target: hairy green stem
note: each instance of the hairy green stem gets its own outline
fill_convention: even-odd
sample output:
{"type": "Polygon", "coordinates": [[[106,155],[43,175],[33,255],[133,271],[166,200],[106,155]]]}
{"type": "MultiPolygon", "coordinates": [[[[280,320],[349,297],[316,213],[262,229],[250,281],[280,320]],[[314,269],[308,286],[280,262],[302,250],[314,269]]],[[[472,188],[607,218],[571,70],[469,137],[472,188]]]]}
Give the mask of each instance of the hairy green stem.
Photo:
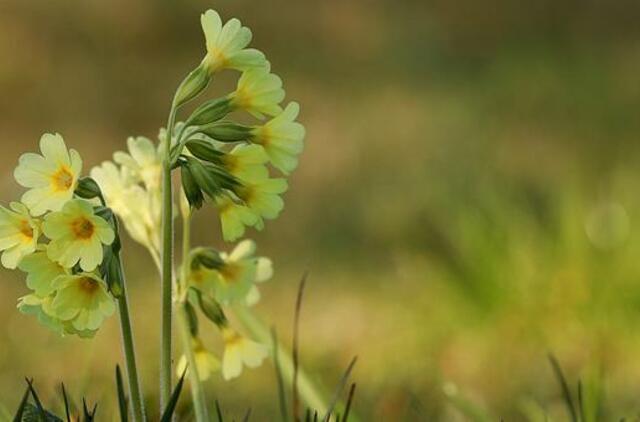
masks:
{"type": "MultiPolygon", "coordinates": [[[[236,305],[232,308],[235,315],[246,330],[258,341],[264,344],[269,344],[273,343],[270,331],[262,321],[247,307],[243,305],[236,305]]],[[[298,388],[300,395],[308,406],[313,409],[317,410],[320,415],[324,415],[328,409],[328,405],[324,398],[305,371],[300,368],[298,370],[298,388]]],[[[284,379],[287,383],[292,384],[293,380],[294,368],[293,360],[290,353],[286,353],[286,349],[282,344],[278,344],[278,364],[284,379]]]]}
{"type": "Polygon", "coordinates": [[[133,418],[135,422],[146,422],[146,417],[137,367],[132,327],[130,318],[126,282],[121,262],[119,268],[122,284],[122,292],[118,299],[118,306],[120,318],[121,330],[128,379],[129,389],[133,418]]]}
{"type": "MultiPolygon", "coordinates": [[[[205,393],[202,384],[201,384],[191,338],[188,317],[184,306],[180,306],[178,313],[179,328],[182,339],[184,352],[187,359],[188,367],[188,372],[191,388],[192,399],[194,407],[194,411],[197,422],[208,422],[208,418],[205,393]]],[[[189,257],[191,246],[191,216],[189,210],[183,216],[182,258],[181,283],[181,294],[186,301],[186,293],[188,288],[189,272],[190,266],[189,257]]]]}
{"type": "Polygon", "coordinates": [[[172,105],[166,129],[165,150],[163,164],[163,184],[162,193],[163,197],[162,210],[162,241],[161,310],[161,321],[160,378],[160,402],[162,411],[170,399],[172,380],[172,297],[173,253],[173,199],[171,169],[171,149],[172,137],[176,114],[175,100],[172,105]]]}

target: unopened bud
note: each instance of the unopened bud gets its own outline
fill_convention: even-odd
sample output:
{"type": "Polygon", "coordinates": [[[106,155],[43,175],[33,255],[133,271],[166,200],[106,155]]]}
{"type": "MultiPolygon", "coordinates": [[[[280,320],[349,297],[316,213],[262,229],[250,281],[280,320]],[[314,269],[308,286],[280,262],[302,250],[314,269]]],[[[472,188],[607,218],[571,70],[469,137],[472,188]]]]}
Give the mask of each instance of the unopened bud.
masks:
{"type": "Polygon", "coordinates": [[[208,85],[211,79],[210,75],[206,68],[201,64],[184,79],[177,90],[175,100],[175,106],[178,107],[188,102],[200,94],[208,85]]]}

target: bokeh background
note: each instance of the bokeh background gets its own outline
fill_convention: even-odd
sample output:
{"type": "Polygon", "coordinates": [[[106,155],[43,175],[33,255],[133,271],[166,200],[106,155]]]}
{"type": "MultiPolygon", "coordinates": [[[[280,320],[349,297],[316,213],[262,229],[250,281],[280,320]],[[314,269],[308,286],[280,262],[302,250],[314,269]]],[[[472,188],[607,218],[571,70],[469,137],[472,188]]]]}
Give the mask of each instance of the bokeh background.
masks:
{"type": "MultiPolygon", "coordinates": [[[[20,153],[35,150],[41,133],[58,130],[83,156],[88,169],[124,148],[127,135],[155,136],[164,123],[174,86],[204,55],[199,13],[214,6],[226,19],[236,15],[254,31],[254,45],[267,53],[275,72],[283,77],[289,97],[302,103],[301,119],[308,129],[307,148],[287,194],[285,212],[262,233],[250,232],[262,252],[275,260],[276,276],[265,288],[259,311],[290,342],[296,284],[304,270],[311,270],[303,316],[302,361],[329,393],[351,357],[358,354],[356,410],[364,420],[469,420],[460,410],[520,421],[544,411],[563,419],[560,390],[547,363],[547,352],[556,354],[573,386],[581,378],[589,391],[603,391],[605,420],[638,413],[640,380],[640,123],[640,3],[632,0],[448,1],[335,0],[101,1],[0,0],[0,195],[3,205],[21,194],[11,175],[20,153]]],[[[113,368],[121,359],[117,318],[112,318],[94,341],[59,338],[15,310],[16,299],[27,291],[19,274],[0,271],[0,403],[14,409],[23,393],[23,376],[35,377],[43,398],[52,398],[63,379],[72,394],[100,402],[101,417],[112,418],[113,368]]],[[[130,242],[126,246],[135,326],[146,390],[156,391],[159,293],[154,266],[142,248],[130,242]]],[[[207,385],[210,398],[219,398],[229,412],[240,417],[250,405],[257,420],[269,420],[277,409],[273,369],[268,364],[228,384],[216,379],[207,385]]],[[[221,246],[215,213],[207,210],[197,217],[196,243],[221,246]]],[[[236,74],[222,77],[210,92],[224,95],[231,87],[236,74]]]]}

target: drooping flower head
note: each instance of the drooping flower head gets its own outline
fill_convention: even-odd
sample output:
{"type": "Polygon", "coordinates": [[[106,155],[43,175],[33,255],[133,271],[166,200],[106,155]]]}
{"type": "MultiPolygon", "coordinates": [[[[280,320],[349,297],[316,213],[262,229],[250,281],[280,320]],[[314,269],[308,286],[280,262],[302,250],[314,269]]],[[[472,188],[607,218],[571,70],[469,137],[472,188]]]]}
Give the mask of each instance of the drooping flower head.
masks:
{"type": "Polygon", "coordinates": [[[299,105],[295,102],[290,102],[283,112],[265,124],[257,127],[252,130],[252,142],[263,146],[270,160],[272,165],[285,174],[291,173],[298,166],[298,155],[302,152],[304,145],[305,129],[303,125],[295,121],[299,113],[299,105]]]}
{"type": "Polygon", "coordinates": [[[66,203],[61,211],[48,214],[43,224],[43,232],[51,241],[47,249],[48,257],[67,268],[71,268],[79,262],[83,271],[92,271],[103,261],[103,245],[109,245],[115,240],[115,233],[106,220],[94,214],[93,207],[89,202],[75,199],[66,203]]]}
{"type": "Polygon", "coordinates": [[[22,196],[22,201],[29,209],[32,215],[39,216],[49,211],[58,211],[72,198],[82,167],[82,161],[78,153],[72,149],[68,151],[61,135],[44,134],[41,139],[40,144],[42,155],[31,153],[24,154],[20,157],[19,164],[14,173],[15,178],[20,185],[30,189],[22,196]]]}
{"type": "Polygon", "coordinates": [[[245,145],[241,144],[233,148],[230,152],[223,155],[221,159],[226,170],[232,175],[240,180],[250,180],[268,177],[268,170],[265,165],[269,160],[264,148],[258,145],[245,145]]]}
{"type": "Polygon", "coordinates": [[[263,345],[248,339],[229,327],[222,328],[223,339],[225,348],[223,358],[222,367],[223,379],[228,380],[236,378],[241,375],[243,367],[255,368],[259,367],[268,356],[269,352],[267,347],[263,345]]]}
{"type": "Polygon", "coordinates": [[[238,19],[234,18],[230,20],[223,25],[219,14],[213,10],[207,10],[201,17],[201,24],[206,40],[206,45],[207,53],[203,61],[203,65],[210,74],[214,73],[226,68],[239,70],[243,71],[251,68],[260,67],[265,65],[265,58],[263,53],[255,49],[249,48],[245,48],[250,42],[252,38],[252,34],[249,28],[243,27],[238,19]]]}
{"type": "Polygon", "coordinates": [[[218,210],[222,228],[222,232],[224,240],[230,242],[237,240],[243,236],[247,227],[255,226],[258,222],[259,218],[250,208],[238,202],[227,196],[221,196],[216,198],[216,206],[218,210]]]}
{"type": "Polygon", "coordinates": [[[10,209],[0,206],[0,250],[4,251],[1,259],[3,266],[9,269],[15,269],[22,259],[36,250],[37,242],[40,230],[36,221],[32,219],[27,208],[21,203],[14,202],[10,204],[10,209]]]}
{"type": "Polygon", "coordinates": [[[244,110],[259,118],[263,118],[264,115],[275,116],[282,112],[280,104],[283,100],[285,96],[285,92],[282,86],[282,80],[277,75],[270,73],[270,65],[264,67],[251,69],[244,72],[239,79],[236,90],[229,97],[233,108],[244,110]]]}
{"type": "Polygon", "coordinates": [[[93,274],[79,274],[77,275],[65,275],[57,277],[54,281],[54,286],[56,293],[51,304],[51,314],[61,320],[70,323],[78,331],[90,330],[97,330],[102,324],[105,319],[113,314],[115,310],[115,303],[113,298],[109,293],[105,282],[93,274]]]}

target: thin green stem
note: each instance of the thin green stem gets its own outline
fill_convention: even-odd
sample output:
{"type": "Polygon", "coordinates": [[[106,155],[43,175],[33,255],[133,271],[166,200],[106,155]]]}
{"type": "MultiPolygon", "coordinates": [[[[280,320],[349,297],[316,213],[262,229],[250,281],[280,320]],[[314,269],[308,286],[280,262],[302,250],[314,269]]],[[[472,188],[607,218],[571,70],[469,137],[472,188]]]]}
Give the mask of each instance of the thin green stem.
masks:
{"type": "MultiPolygon", "coordinates": [[[[258,341],[264,344],[271,344],[273,340],[270,331],[266,326],[250,309],[243,305],[233,305],[233,310],[235,315],[246,330],[258,341]]],[[[326,413],[328,409],[327,403],[308,375],[304,370],[298,369],[298,388],[300,395],[308,406],[322,415],[326,413]]],[[[286,353],[286,349],[282,344],[278,344],[278,363],[283,376],[287,383],[291,384],[293,380],[294,366],[292,357],[290,353],[286,353]]]]}
{"type": "Polygon", "coordinates": [[[199,378],[198,369],[189,328],[188,317],[184,306],[180,306],[177,315],[184,351],[188,365],[188,374],[191,388],[191,392],[196,422],[207,422],[209,421],[204,390],[199,378]]]}
{"type": "Polygon", "coordinates": [[[142,422],[146,421],[146,417],[137,368],[136,357],[132,328],[129,311],[127,288],[121,261],[119,269],[122,283],[122,292],[118,300],[118,306],[120,317],[121,330],[128,380],[130,397],[133,416],[135,422],[142,422]]]}
{"type": "MultiPolygon", "coordinates": [[[[205,393],[202,384],[201,384],[191,338],[188,317],[184,308],[181,303],[178,313],[179,329],[181,334],[184,352],[188,363],[188,373],[190,381],[192,398],[196,420],[198,422],[208,422],[208,418],[205,393]]],[[[190,268],[189,257],[191,246],[191,215],[190,211],[183,212],[182,258],[181,275],[181,292],[180,296],[186,300],[186,293],[188,288],[189,272],[190,268]]]]}
{"type": "Polygon", "coordinates": [[[173,195],[171,169],[171,149],[172,137],[176,114],[175,100],[172,105],[166,129],[165,150],[163,165],[163,180],[162,229],[162,253],[161,308],[162,316],[160,362],[160,388],[161,410],[165,407],[170,399],[172,380],[172,299],[173,247],[173,195]]]}

